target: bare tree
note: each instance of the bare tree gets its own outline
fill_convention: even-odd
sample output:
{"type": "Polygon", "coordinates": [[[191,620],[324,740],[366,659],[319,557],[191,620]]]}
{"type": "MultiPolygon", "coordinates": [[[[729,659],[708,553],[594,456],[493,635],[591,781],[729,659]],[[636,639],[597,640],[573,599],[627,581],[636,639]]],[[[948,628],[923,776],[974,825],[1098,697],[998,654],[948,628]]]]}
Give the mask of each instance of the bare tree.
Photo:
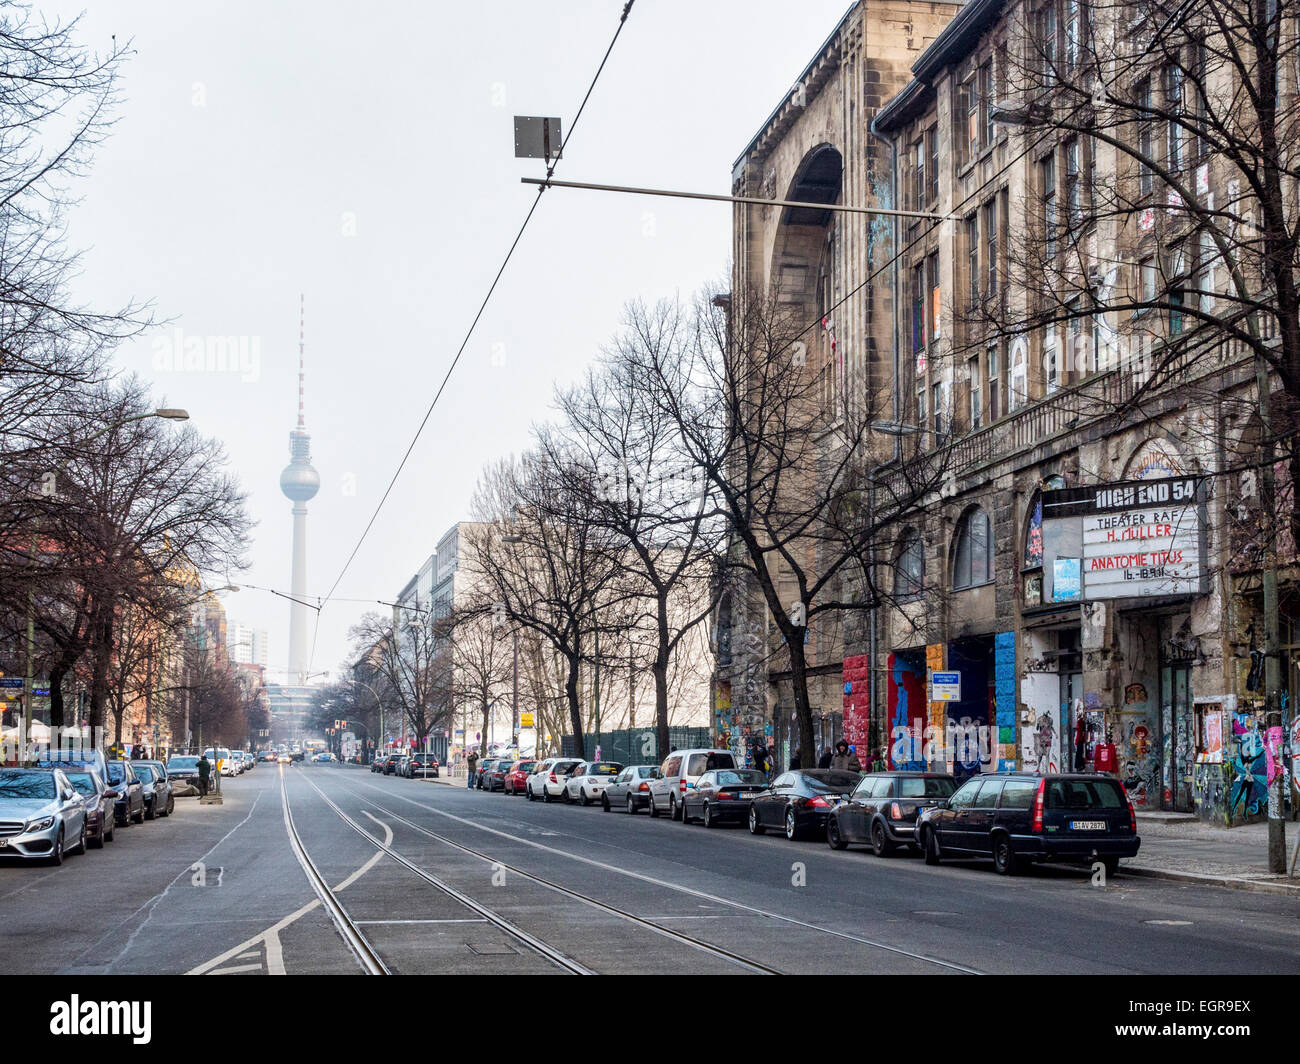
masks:
{"type": "Polygon", "coordinates": [[[435,622],[451,656],[451,690],[455,704],[475,707],[481,719],[479,752],[486,755],[492,708],[510,689],[513,660],[512,632],[489,602],[481,601],[476,604],[467,604],[435,622]]]}
{"type": "Polygon", "coordinates": [[[375,613],[366,614],[350,631],[351,638],[359,645],[370,648],[370,661],[383,683],[383,690],[391,696],[392,703],[415,735],[417,745],[424,746],[429,735],[450,721],[452,714],[449,650],[438,640],[430,614],[425,612],[395,611],[393,617],[385,618],[375,613]]]}

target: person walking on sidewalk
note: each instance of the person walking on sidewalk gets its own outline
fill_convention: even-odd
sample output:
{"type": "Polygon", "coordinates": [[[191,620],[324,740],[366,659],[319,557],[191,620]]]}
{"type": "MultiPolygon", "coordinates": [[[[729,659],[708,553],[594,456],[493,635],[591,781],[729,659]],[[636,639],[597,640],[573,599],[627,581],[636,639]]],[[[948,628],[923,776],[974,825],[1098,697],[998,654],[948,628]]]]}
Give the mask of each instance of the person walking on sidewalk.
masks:
{"type": "Polygon", "coordinates": [[[476,750],[471,749],[466,759],[468,771],[468,786],[471,790],[474,785],[476,767],[479,759],[479,756],[476,750]]]}
{"type": "Polygon", "coordinates": [[[840,739],[835,746],[835,752],[831,758],[829,768],[842,771],[861,771],[861,765],[855,753],[851,752],[847,741],[840,739]]]}
{"type": "Polygon", "coordinates": [[[208,792],[208,786],[211,769],[211,764],[204,753],[200,758],[197,764],[199,784],[200,797],[206,797],[208,792]]]}

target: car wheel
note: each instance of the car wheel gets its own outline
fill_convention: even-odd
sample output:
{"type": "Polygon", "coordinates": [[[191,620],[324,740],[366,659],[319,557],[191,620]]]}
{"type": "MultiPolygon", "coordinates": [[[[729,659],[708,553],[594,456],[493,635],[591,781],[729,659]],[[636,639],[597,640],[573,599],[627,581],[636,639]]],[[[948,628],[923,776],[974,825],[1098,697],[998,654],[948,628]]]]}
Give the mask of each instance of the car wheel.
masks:
{"type": "Polygon", "coordinates": [[[78,844],[74,848],[72,852],[82,855],[87,854],[87,841],[84,817],[78,844]]]}
{"type": "Polygon", "coordinates": [[[175,808],[174,795],[169,795],[167,807],[167,815],[169,816],[173,813],[175,808]]]}
{"type": "Polygon", "coordinates": [[[602,795],[601,803],[603,811],[607,813],[611,811],[611,805],[607,795],[602,795]]]}
{"type": "Polygon", "coordinates": [[[716,826],[716,821],[712,818],[711,808],[707,801],[703,806],[703,810],[702,821],[705,828],[710,829],[716,826]]]}
{"type": "Polygon", "coordinates": [[[758,812],[755,806],[751,804],[748,816],[748,827],[751,834],[758,835],[764,834],[765,830],[760,821],[758,812]]]}
{"type": "Polygon", "coordinates": [[[894,847],[888,836],[884,825],[879,819],[873,822],[871,833],[871,841],[873,852],[877,857],[887,857],[893,855],[894,847]]]}
{"type": "Polygon", "coordinates": [[[105,843],[105,826],[101,818],[100,828],[95,837],[91,840],[90,844],[93,848],[102,849],[105,843]]]}
{"type": "Polygon", "coordinates": [[[1116,857],[1103,857],[1102,862],[1106,875],[1108,879],[1115,876],[1119,869],[1120,858],[1116,857]]]}
{"type": "Polygon", "coordinates": [[[688,813],[688,808],[686,800],[684,798],[681,803],[680,816],[680,822],[684,825],[689,824],[691,818],[688,813]]]}
{"type": "Polygon", "coordinates": [[[144,819],[149,820],[154,820],[156,817],[155,802],[146,802],[144,808],[144,819]]]}
{"type": "Polygon", "coordinates": [[[834,850],[844,850],[847,845],[840,832],[836,816],[831,815],[827,819],[826,835],[829,847],[834,850]]]}
{"type": "Polygon", "coordinates": [[[637,810],[636,802],[633,796],[629,794],[626,801],[626,811],[628,815],[635,815],[637,810]]]}
{"type": "Polygon", "coordinates": [[[113,841],[115,833],[115,823],[111,816],[104,818],[104,822],[101,833],[105,841],[109,842],[113,841]]]}
{"type": "Polygon", "coordinates": [[[788,840],[795,841],[800,837],[800,833],[793,808],[788,808],[785,817],[785,834],[788,840]]]}
{"type": "Polygon", "coordinates": [[[543,802],[549,804],[552,800],[549,790],[543,785],[543,789],[542,798],[543,802]]]}
{"type": "Polygon", "coordinates": [[[1021,862],[1015,854],[1009,837],[1000,834],[994,839],[993,848],[994,868],[1001,875],[1016,875],[1020,870],[1021,862]]]}
{"type": "MultiPolygon", "coordinates": [[[[648,808],[649,816],[653,819],[660,816],[653,794],[651,794],[648,799],[648,808]]],[[[628,801],[632,801],[630,797],[628,801]]]]}
{"type": "Polygon", "coordinates": [[[680,809],[679,811],[675,797],[670,796],[669,819],[675,821],[679,818],[680,809]]]}
{"type": "Polygon", "coordinates": [[[64,849],[64,835],[63,828],[60,826],[48,863],[53,866],[58,866],[63,863],[64,849]]]}
{"type": "Polygon", "coordinates": [[[590,803],[584,788],[580,784],[579,795],[579,804],[583,807],[587,807],[590,803]]]}
{"type": "Polygon", "coordinates": [[[141,808],[135,819],[135,823],[139,824],[143,824],[145,820],[145,809],[142,802],[141,808]]]}
{"type": "Polygon", "coordinates": [[[936,866],[940,864],[940,852],[935,832],[931,829],[924,832],[924,859],[926,864],[932,866],[936,866]]]}

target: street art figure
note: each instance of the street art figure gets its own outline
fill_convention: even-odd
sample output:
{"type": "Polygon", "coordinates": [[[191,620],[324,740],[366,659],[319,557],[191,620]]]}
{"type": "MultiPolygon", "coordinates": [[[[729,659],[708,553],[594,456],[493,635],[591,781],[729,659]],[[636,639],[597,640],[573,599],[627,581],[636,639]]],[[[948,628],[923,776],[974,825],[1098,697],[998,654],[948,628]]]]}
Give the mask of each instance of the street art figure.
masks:
{"type": "Polygon", "coordinates": [[[1233,764],[1234,778],[1229,797],[1229,817],[1235,816],[1240,808],[1245,814],[1257,814],[1266,806],[1268,793],[1268,767],[1265,745],[1253,718],[1245,714],[1234,714],[1233,732],[1236,748],[1233,764]]]}
{"type": "Polygon", "coordinates": [[[1055,723],[1052,712],[1043,711],[1038,715],[1035,727],[1034,752],[1037,760],[1035,770],[1037,774],[1053,774],[1058,769],[1051,759],[1056,744],[1055,723]]]}

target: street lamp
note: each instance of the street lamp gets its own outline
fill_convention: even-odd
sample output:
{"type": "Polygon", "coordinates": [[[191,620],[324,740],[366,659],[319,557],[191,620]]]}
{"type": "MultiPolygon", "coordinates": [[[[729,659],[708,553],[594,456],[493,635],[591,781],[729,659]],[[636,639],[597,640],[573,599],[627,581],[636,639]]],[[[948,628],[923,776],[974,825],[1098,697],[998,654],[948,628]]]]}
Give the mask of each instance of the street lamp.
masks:
{"type": "MultiPolygon", "coordinates": [[[[27,608],[27,653],[24,698],[24,709],[22,743],[25,747],[29,743],[33,722],[35,637],[34,606],[34,592],[35,584],[34,579],[29,585],[27,608]]],[[[82,444],[87,444],[125,425],[154,417],[178,421],[189,420],[188,412],[180,408],[158,408],[148,413],[132,416],[110,424],[88,437],[82,444]]],[[[39,548],[40,513],[35,516],[31,540],[30,555],[34,563],[39,548]]],[[[57,468],[60,473],[66,466],[66,461],[57,468]]]]}

